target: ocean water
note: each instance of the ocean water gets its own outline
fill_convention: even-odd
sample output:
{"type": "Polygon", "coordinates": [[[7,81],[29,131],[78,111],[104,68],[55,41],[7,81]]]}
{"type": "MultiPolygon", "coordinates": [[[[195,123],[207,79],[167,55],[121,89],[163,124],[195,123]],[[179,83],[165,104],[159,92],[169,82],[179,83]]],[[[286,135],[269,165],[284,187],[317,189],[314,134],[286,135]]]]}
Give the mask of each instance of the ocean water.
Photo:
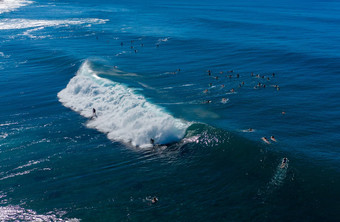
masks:
{"type": "Polygon", "coordinates": [[[209,1],[205,0],[193,1],[141,1],[33,0],[1,0],[0,6],[0,221],[340,221],[340,96],[340,3],[336,1],[209,1]],[[158,203],[152,203],[153,196],[158,198],[158,203]]]}

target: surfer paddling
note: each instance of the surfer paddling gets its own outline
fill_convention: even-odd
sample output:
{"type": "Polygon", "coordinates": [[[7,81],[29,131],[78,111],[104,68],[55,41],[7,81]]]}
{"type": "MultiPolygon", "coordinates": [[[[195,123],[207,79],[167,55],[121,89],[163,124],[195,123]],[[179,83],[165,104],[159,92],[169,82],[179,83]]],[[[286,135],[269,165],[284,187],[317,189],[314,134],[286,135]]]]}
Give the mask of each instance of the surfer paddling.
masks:
{"type": "Polygon", "coordinates": [[[265,137],[260,138],[264,141],[262,142],[268,143],[266,144],[270,144],[269,140],[265,137]]]}
{"type": "Polygon", "coordinates": [[[282,160],[281,166],[279,167],[284,168],[285,167],[288,161],[288,160],[285,156],[282,160]]]}
{"type": "Polygon", "coordinates": [[[277,142],[277,141],[274,136],[271,136],[270,138],[273,142],[277,142]]]}

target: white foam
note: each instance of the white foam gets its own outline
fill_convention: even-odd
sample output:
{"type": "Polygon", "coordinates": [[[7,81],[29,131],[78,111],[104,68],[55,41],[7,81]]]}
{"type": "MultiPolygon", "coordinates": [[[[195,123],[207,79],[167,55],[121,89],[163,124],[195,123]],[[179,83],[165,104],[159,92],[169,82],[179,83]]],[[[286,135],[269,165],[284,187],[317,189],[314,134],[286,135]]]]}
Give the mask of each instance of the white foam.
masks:
{"type": "Polygon", "coordinates": [[[163,42],[166,42],[170,40],[170,37],[164,37],[166,38],[161,38],[157,40],[156,44],[158,45],[163,42]]]}
{"type": "Polygon", "coordinates": [[[97,117],[88,121],[87,126],[96,129],[101,132],[106,133],[109,139],[122,141],[127,143],[131,143],[134,146],[146,147],[150,146],[150,139],[153,138],[157,144],[164,144],[177,141],[184,137],[186,130],[190,123],[175,118],[166,112],[161,108],[149,102],[142,96],[137,94],[131,89],[121,84],[100,77],[91,69],[88,60],[82,64],[75,77],[72,78],[65,89],[58,93],[59,100],[65,106],[70,108],[85,117],[91,118],[92,114],[92,108],[96,109],[97,117]]]}
{"type": "Polygon", "coordinates": [[[0,178],[0,181],[5,180],[9,178],[11,178],[24,175],[29,174],[34,171],[38,169],[37,168],[33,168],[35,169],[27,170],[22,172],[14,173],[8,175],[4,177],[0,178]]]}
{"type": "Polygon", "coordinates": [[[282,159],[282,161],[277,167],[276,171],[269,184],[273,186],[274,186],[278,187],[282,185],[286,177],[288,168],[288,163],[289,161],[288,158],[284,164],[282,159]]]}
{"type": "Polygon", "coordinates": [[[30,29],[24,32],[22,35],[26,36],[30,38],[35,39],[39,38],[41,39],[49,37],[51,37],[50,35],[44,36],[36,36],[31,33],[37,31],[44,29],[46,27],[38,27],[36,28],[30,29]]]}
{"type": "Polygon", "coordinates": [[[0,209],[0,221],[35,221],[39,222],[46,221],[63,221],[78,222],[81,220],[74,218],[70,219],[66,218],[61,218],[67,213],[63,211],[49,212],[45,214],[39,214],[36,212],[30,209],[26,209],[21,207],[22,206],[14,205],[9,205],[7,206],[1,206],[0,209]]]}
{"type": "Polygon", "coordinates": [[[39,160],[33,161],[35,160],[31,160],[26,164],[22,165],[12,170],[16,170],[28,167],[34,165],[47,161],[49,160],[47,159],[42,159],[44,160],[39,160]]]}
{"type": "Polygon", "coordinates": [[[8,137],[8,134],[6,133],[2,133],[1,135],[0,133],[0,138],[3,138],[4,139],[8,137]]]}
{"type": "Polygon", "coordinates": [[[11,55],[6,55],[2,52],[0,52],[0,57],[7,58],[11,57],[9,56],[11,55]]]}
{"type": "Polygon", "coordinates": [[[29,28],[36,28],[41,27],[39,28],[52,27],[57,27],[73,25],[92,24],[103,24],[110,20],[104,19],[90,18],[86,18],[84,19],[77,19],[55,20],[42,20],[20,19],[1,19],[0,22],[0,30],[24,29],[29,28]]]}
{"type": "Polygon", "coordinates": [[[33,1],[23,0],[0,0],[0,14],[10,12],[15,10],[21,7],[26,6],[33,3],[33,1]]]}

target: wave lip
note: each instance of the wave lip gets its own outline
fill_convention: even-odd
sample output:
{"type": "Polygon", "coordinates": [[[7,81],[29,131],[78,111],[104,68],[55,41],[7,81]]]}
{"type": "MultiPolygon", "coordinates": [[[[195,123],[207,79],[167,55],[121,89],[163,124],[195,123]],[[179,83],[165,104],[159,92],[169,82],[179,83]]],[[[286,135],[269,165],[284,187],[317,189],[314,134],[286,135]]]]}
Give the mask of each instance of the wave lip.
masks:
{"type": "Polygon", "coordinates": [[[4,0],[0,1],[0,14],[10,12],[15,10],[21,7],[26,6],[33,3],[33,1],[23,0],[4,0]]]}
{"type": "Polygon", "coordinates": [[[119,83],[115,82],[99,77],[95,71],[91,69],[89,61],[85,61],[77,72],[76,76],[71,79],[66,88],[58,93],[59,101],[65,106],[79,113],[83,116],[88,118],[92,118],[92,108],[96,109],[97,117],[91,119],[87,122],[87,126],[96,129],[101,132],[106,133],[109,139],[130,143],[134,146],[143,147],[149,147],[151,137],[158,144],[165,144],[178,141],[184,137],[187,128],[189,127],[190,123],[173,117],[161,108],[149,102],[141,95],[135,94],[133,90],[119,83]]]}

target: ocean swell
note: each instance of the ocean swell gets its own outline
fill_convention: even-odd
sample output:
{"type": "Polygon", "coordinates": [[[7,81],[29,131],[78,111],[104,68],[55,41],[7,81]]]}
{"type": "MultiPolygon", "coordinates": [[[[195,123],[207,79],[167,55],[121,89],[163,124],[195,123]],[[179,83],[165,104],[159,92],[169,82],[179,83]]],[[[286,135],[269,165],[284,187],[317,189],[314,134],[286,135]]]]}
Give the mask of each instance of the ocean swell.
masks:
{"type": "Polygon", "coordinates": [[[187,128],[189,127],[190,123],[173,117],[163,109],[149,102],[141,95],[136,94],[133,90],[121,84],[98,76],[96,72],[92,70],[89,61],[85,61],[81,66],[76,75],[71,79],[66,88],[58,93],[59,101],[65,106],[79,113],[90,120],[86,124],[90,128],[94,128],[106,134],[110,140],[116,140],[131,144],[140,147],[149,147],[151,137],[158,144],[165,144],[178,141],[184,137],[187,128]],[[92,118],[93,114],[91,109],[96,108],[97,118],[92,118]]]}

